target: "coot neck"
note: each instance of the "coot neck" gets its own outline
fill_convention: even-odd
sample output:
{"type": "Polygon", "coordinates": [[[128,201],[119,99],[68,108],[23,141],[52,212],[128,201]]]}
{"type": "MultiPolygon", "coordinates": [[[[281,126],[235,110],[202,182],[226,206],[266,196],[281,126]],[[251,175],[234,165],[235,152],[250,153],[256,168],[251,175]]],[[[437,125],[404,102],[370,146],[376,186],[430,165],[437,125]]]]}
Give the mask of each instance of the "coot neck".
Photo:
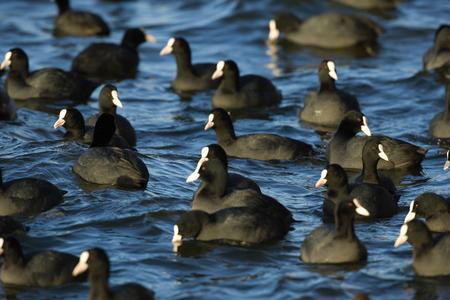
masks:
{"type": "Polygon", "coordinates": [[[89,275],[90,288],[89,293],[89,300],[104,299],[111,299],[109,290],[108,279],[106,275],[105,277],[105,274],[94,273],[90,272],[89,275]]]}
{"type": "Polygon", "coordinates": [[[336,89],[335,81],[329,77],[325,79],[321,79],[320,84],[319,92],[326,91],[335,91],[336,89]]]}
{"type": "Polygon", "coordinates": [[[427,249],[428,249],[433,246],[433,240],[430,232],[424,228],[419,231],[414,233],[411,237],[409,234],[408,239],[412,246],[414,255],[418,255],[419,256],[427,249]]]}
{"type": "Polygon", "coordinates": [[[114,116],[116,116],[116,113],[117,107],[113,105],[111,106],[100,106],[100,109],[101,113],[108,113],[114,116]]]}
{"type": "Polygon", "coordinates": [[[207,174],[202,184],[199,189],[198,194],[201,194],[202,196],[215,197],[221,197],[225,195],[228,178],[228,174],[223,169],[219,172],[215,172],[215,174],[207,174]]]}
{"type": "Polygon", "coordinates": [[[348,128],[349,126],[344,121],[343,123],[342,121],[333,137],[333,139],[349,140],[356,136],[356,134],[352,129],[348,128]]]}
{"type": "Polygon", "coordinates": [[[377,155],[376,157],[371,153],[366,153],[366,155],[365,156],[363,152],[363,161],[362,178],[362,182],[365,183],[375,184],[379,184],[380,182],[379,176],[377,170],[377,166],[379,159],[377,155]]]}
{"type": "Polygon", "coordinates": [[[3,263],[6,268],[11,267],[9,266],[22,267],[24,266],[24,259],[25,261],[22,251],[21,253],[21,249],[13,251],[7,251],[3,254],[4,256],[4,261],[3,263]]]}
{"type": "Polygon", "coordinates": [[[335,212],[335,229],[339,236],[346,239],[352,239],[355,237],[354,228],[354,217],[352,214],[335,212]]]}
{"type": "Polygon", "coordinates": [[[218,89],[219,89],[223,92],[228,93],[234,93],[238,91],[239,89],[239,71],[235,70],[228,70],[224,72],[224,73],[218,89]]]}
{"type": "Polygon", "coordinates": [[[176,50],[175,53],[174,52],[177,68],[177,76],[179,76],[183,74],[193,74],[193,70],[191,58],[191,52],[189,48],[185,49],[176,50]]]}
{"type": "Polygon", "coordinates": [[[237,138],[235,134],[234,127],[230,119],[220,123],[219,127],[218,125],[214,126],[218,143],[223,147],[222,145],[226,145],[236,140],[237,138]]]}

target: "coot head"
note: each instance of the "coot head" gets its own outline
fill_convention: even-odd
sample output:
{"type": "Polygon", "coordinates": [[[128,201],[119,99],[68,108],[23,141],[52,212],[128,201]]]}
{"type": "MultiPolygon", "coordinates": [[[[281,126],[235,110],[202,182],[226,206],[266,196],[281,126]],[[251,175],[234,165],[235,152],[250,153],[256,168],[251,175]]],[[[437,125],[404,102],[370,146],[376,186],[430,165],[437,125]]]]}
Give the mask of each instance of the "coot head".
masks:
{"type": "Polygon", "coordinates": [[[195,238],[199,234],[201,230],[203,225],[207,222],[209,218],[209,214],[205,212],[198,210],[194,210],[185,213],[180,217],[174,226],[174,234],[172,240],[173,243],[177,243],[181,242],[183,238],[195,238]]]}
{"type": "Polygon", "coordinates": [[[84,124],[84,119],[81,113],[78,109],[72,108],[65,108],[60,111],[57,121],[54,123],[53,127],[56,129],[62,126],[67,130],[70,131],[73,129],[77,130],[82,129],[84,129],[85,125],[84,124]]]}
{"type": "Polygon", "coordinates": [[[125,46],[136,49],[139,45],[145,42],[148,42],[153,43],[156,41],[154,36],[149,34],[146,34],[143,29],[137,28],[130,28],[132,29],[127,29],[124,34],[122,41],[122,45],[125,46]]]}
{"type": "Polygon", "coordinates": [[[99,96],[99,107],[101,112],[105,112],[113,114],[115,114],[117,106],[118,107],[123,108],[122,102],[119,98],[118,91],[117,87],[111,84],[106,84],[101,90],[99,96]]]}
{"type": "Polygon", "coordinates": [[[18,260],[22,259],[23,254],[22,253],[22,248],[18,240],[13,237],[3,237],[1,238],[0,239],[0,255],[7,257],[9,261],[14,260],[18,260]]]}
{"type": "Polygon", "coordinates": [[[373,138],[368,139],[366,143],[364,145],[362,155],[363,159],[365,158],[369,158],[370,160],[374,160],[378,161],[379,157],[380,158],[386,161],[389,161],[389,157],[387,155],[384,151],[384,148],[379,138],[375,137],[371,137],[373,138]]]}
{"type": "Polygon", "coordinates": [[[80,254],[79,262],[74,268],[72,272],[73,277],[85,273],[88,269],[89,271],[90,278],[103,277],[103,279],[107,279],[109,272],[110,265],[108,256],[104,250],[100,248],[94,248],[84,251],[80,254]]]}
{"type": "Polygon", "coordinates": [[[435,35],[435,42],[434,40],[435,47],[439,49],[446,48],[450,49],[450,25],[443,24],[436,30],[435,35]]]}
{"type": "Polygon", "coordinates": [[[324,60],[320,63],[318,71],[319,77],[320,82],[326,82],[330,81],[333,82],[339,79],[338,78],[336,71],[336,66],[334,61],[332,60],[324,60]]]}
{"type": "Polygon", "coordinates": [[[410,208],[404,222],[406,223],[412,220],[417,216],[427,218],[435,214],[444,213],[449,212],[449,206],[446,200],[441,196],[437,194],[431,192],[427,192],[422,194],[410,203],[410,208]]]}
{"type": "Polygon", "coordinates": [[[91,143],[90,147],[106,147],[109,143],[116,130],[115,122],[115,118],[112,114],[106,113],[102,113],[97,120],[95,125],[92,143],[91,143]]]}
{"type": "Polygon", "coordinates": [[[226,153],[222,147],[220,145],[216,144],[210,144],[209,146],[203,147],[201,152],[202,158],[214,159],[218,159],[223,162],[224,166],[225,164],[226,169],[228,169],[228,161],[226,153]]]}
{"type": "Polygon", "coordinates": [[[415,219],[406,223],[401,226],[400,233],[394,244],[395,247],[398,247],[403,244],[407,241],[414,246],[415,245],[425,245],[429,243],[432,239],[431,233],[428,228],[424,222],[420,220],[415,219]]]}
{"type": "Polygon", "coordinates": [[[232,126],[232,122],[230,116],[224,109],[220,108],[217,108],[212,110],[208,116],[208,120],[203,130],[207,130],[211,128],[216,129],[223,126],[232,126]]]}
{"type": "Polygon", "coordinates": [[[371,136],[371,132],[368,126],[368,121],[366,116],[360,112],[354,111],[349,111],[343,118],[340,123],[338,128],[338,132],[347,132],[351,134],[355,135],[360,131],[361,131],[368,136],[371,136]]]}
{"type": "Polygon", "coordinates": [[[28,57],[24,50],[20,48],[15,48],[11,49],[5,54],[4,59],[0,65],[0,70],[3,70],[10,66],[10,70],[13,71],[19,72],[24,74],[28,74],[29,66],[28,57]]]}
{"type": "Polygon", "coordinates": [[[279,39],[280,33],[288,33],[296,31],[301,22],[301,21],[298,17],[291,13],[285,12],[277,14],[274,19],[270,20],[269,25],[269,40],[273,41],[279,39]]]}
{"type": "Polygon", "coordinates": [[[321,173],[320,179],[316,182],[315,187],[318,188],[326,184],[327,186],[332,187],[339,187],[344,186],[348,184],[348,178],[346,173],[342,167],[340,165],[336,164],[329,164],[321,173]]]}
{"type": "Polygon", "coordinates": [[[65,12],[70,10],[70,4],[69,0],[54,0],[54,3],[55,1],[58,7],[59,13],[60,14],[61,14],[65,12]]]}
{"type": "Polygon", "coordinates": [[[162,56],[167,55],[172,53],[177,54],[177,53],[188,54],[190,58],[191,52],[190,47],[188,43],[184,38],[180,37],[171,37],[168,41],[165,47],[160,51],[160,55],[162,56]]]}
{"type": "Polygon", "coordinates": [[[236,63],[232,60],[228,60],[224,61],[219,61],[216,65],[216,69],[212,75],[212,79],[217,79],[222,77],[226,78],[230,78],[237,81],[240,75],[239,74],[239,69],[236,63]]]}

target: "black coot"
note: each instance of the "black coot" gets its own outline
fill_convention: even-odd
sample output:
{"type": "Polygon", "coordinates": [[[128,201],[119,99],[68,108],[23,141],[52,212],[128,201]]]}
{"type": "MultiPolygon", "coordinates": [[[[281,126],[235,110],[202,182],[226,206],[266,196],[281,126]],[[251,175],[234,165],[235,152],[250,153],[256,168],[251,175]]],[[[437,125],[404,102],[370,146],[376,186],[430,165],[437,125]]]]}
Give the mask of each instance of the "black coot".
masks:
{"type": "Polygon", "coordinates": [[[87,271],[90,285],[89,296],[89,300],[105,300],[109,299],[120,300],[154,300],[154,292],[137,283],[128,283],[119,285],[112,287],[109,286],[110,264],[108,256],[104,250],[99,248],[93,248],[86,251],[82,252],[77,263],[72,272],[73,276],[77,277],[83,274],[87,271]]]}
{"type": "Polygon", "coordinates": [[[92,116],[86,121],[87,125],[94,126],[96,123],[98,116],[103,113],[107,113],[111,114],[115,116],[116,134],[120,136],[125,139],[130,146],[136,146],[137,140],[136,134],[135,130],[129,121],[124,117],[116,113],[117,107],[122,108],[124,107],[118,95],[118,91],[117,87],[111,84],[106,84],[101,90],[99,96],[99,113],[92,116]]]}
{"type": "Polygon", "coordinates": [[[0,279],[5,284],[40,287],[47,287],[58,286],[76,281],[85,280],[85,277],[73,278],[72,271],[76,265],[78,260],[76,256],[70,254],[49,250],[30,255],[23,255],[20,243],[13,237],[0,238],[0,253],[3,257],[3,264],[0,273],[0,279]]]}
{"type": "MultiPolygon", "coordinates": [[[[94,128],[89,126],[85,126],[84,119],[81,113],[78,109],[74,108],[65,108],[60,111],[58,118],[55,122],[53,126],[56,129],[62,126],[66,129],[66,133],[64,134],[64,138],[77,141],[83,143],[90,144],[92,143],[94,128]]],[[[120,136],[116,134],[114,134],[110,141],[109,146],[127,149],[131,149],[131,148],[127,141],[120,136]]]]}
{"type": "MultiPolygon", "coordinates": [[[[429,131],[431,135],[436,138],[450,139],[450,84],[447,83],[445,93],[445,106],[443,111],[434,116],[430,124],[429,131]]],[[[450,50],[449,55],[450,57],[450,50]]],[[[449,62],[450,64],[450,59],[449,62]]]]}
{"type": "Polygon", "coordinates": [[[29,73],[29,63],[27,54],[21,48],[13,48],[6,53],[3,61],[0,66],[0,71],[8,67],[10,68],[8,76],[5,83],[5,90],[10,97],[16,100],[37,99],[42,98],[50,100],[61,100],[68,99],[78,101],[82,101],[88,99],[92,92],[98,85],[88,80],[76,73],[56,68],[48,68],[40,69],[29,73]]]}
{"type": "Polygon", "coordinates": [[[450,244],[450,233],[445,233],[436,238],[433,238],[431,232],[423,221],[417,220],[414,220],[402,225],[399,236],[395,242],[394,246],[398,247],[407,241],[412,245],[413,251],[413,266],[417,275],[430,277],[435,276],[446,276],[450,275],[450,258],[449,254],[450,244]]]}
{"type": "Polygon", "coordinates": [[[201,63],[193,64],[191,57],[191,50],[188,42],[183,37],[171,37],[168,41],[165,47],[160,52],[161,56],[172,54],[175,56],[177,68],[176,78],[171,83],[171,87],[178,92],[193,92],[206,90],[217,87],[220,81],[212,79],[212,76],[215,70],[216,66],[214,63],[201,63]]]}
{"type": "Polygon", "coordinates": [[[122,188],[138,188],[142,189],[146,187],[149,178],[149,174],[146,166],[134,151],[113,147],[109,147],[108,145],[115,131],[114,116],[104,112],[98,119],[95,126],[93,140],[89,149],[78,158],[73,167],[73,171],[84,180],[91,183],[106,185],[113,185],[122,188]]]}
{"type": "Polygon", "coordinates": [[[58,7],[58,15],[55,19],[54,30],[54,36],[66,36],[70,35],[77,36],[109,35],[110,31],[108,26],[104,20],[98,15],[90,12],[84,11],[72,10],[70,7],[70,0],[55,0],[58,7]]]}
{"type": "Polygon", "coordinates": [[[1,171],[0,169],[0,182],[1,186],[0,197],[0,216],[15,215],[23,215],[27,216],[31,215],[35,215],[48,210],[63,202],[63,195],[67,193],[49,182],[45,180],[34,178],[24,178],[3,182],[1,171]]]}
{"type": "Polygon", "coordinates": [[[303,21],[291,13],[281,13],[269,22],[269,40],[276,41],[282,33],[287,40],[305,46],[312,46],[324,48],[346,48],[362,44],[374,44],[383,29],[373,21],[365,17],[331,12],[313,16],[303,21]]]}
{"type": "Polygon", "coordinates": [[[364,216],[369,216],[369,212],[361,205],[357,199],[344,198],[339,199],[335,208],[334,214],[335,220],[335,224],[324,224],[315,229],[310,233],[306,237],[302,243],[300,248],[301,260],[307,263],[335,264],[352,263],[363,261],[367,259],[367,252],[366,248],[357,237],[354,231],[354,218],[355,212],[364,216]]]}
{"type": "Polygon", "coordinates": [[[193,196],[192,209],[197,210],[201,210],[209,213],[213,213],[222,209],[230,207],[257,207],[267,211],[268,215],[275,219],[281,220],[288,230],[293,220],[292,215],[284,206],[275,199],[260,193],[252,189],[236,189],[227,193],[227,170],[222,160],[218,159],[210,159],[205,157],[200,159],[194,172],[187,178],[186,182],[192,182],[200,178],[203,182],[193,196]]]}
{"type": "Polygon", "coordinates": [[[347,112],[352,110],[356,111],[360,111],[358,100],[354,96],[343,91],[337,88],[335,82],[338,79],[336,71],[335,62],[331,60],[323,60],[319,66],[318,72],[319,76],[320,87],[318,92],[311,92],[305,97],[303,109],[299,113],[299,118],[303,121],[331,129],[335,129],[347,112]]]}
{"type": "Polygon", "coordinates": [[[242,158],[246,158],[262,160],[295,160],[303,156],[310,156],[313,152],[312,146],[303,142],[289,138],[280,136],[273,134],[251,134],[238,137],[235,134],[233,125],[229,114],[224,110],[220,108],[216,108],[210,112],[205,130],[212,128],[215,130],[218,144],[223,148],[228,156],[242,158]]]}
{"type": "Polygon", "coordinates": [[[213,107],[219,107],[225,109],[235,110],[249,108],[265,107],[277,105],[281,102],[282,98],[281,92],[276,88],[270,80],[262,76],[250,74],[250,75],[241,76],[237,64],[231,60],[219,61],[213,74],[211,79],[216,79],[221,78],[220,84],[212,98],[212,103],[213,107]]]}
{"type": "Polygon", "coordinates": [[[150,35],[146,35],[142,29],[133,28],[127,30],[124,35],[121,44],[105,43],[96,43],[92,44],[80,52],[74,59],[72,65],[72,70],[92,79],[99,81],[112,80],[120,80],[135,77],[138,69],[139,59],[139,55],[137,50],[138,46],[146,41],[150,42],[154,42],[154,37],[150,35]]]}
{"type": "Polygon", "coordinates": [[[179,219],[174,226],[174,233],[172,241],[176,245],[181,243],[184,238],[191,238],[203,241],[217,241],[234,244],[243,245],[253,245],[282,238],[288,231],[282,221],[267,214],[267,210],[262,209],[258,207],[233,207],[220,210],[214,213],[209,213],[199,210],[195,210],[184,213],[179,219]]]}
{"type": "Polygon", "coordinates": [[[412,220],[417,217],[421,217],[425,218],[426,224],[430,231],[435,232],[446,232],[450,231],[450,203],[443,197],[434,193],[430,192],[426,192],[417,197],[416,199],[411,202],[409,211],[406,217],[404,222],[406,223],[412,220]]]}
{"type": "MultiPolygon", "coordinates": [[[[362,150],[365,143],[370,137],[357,137],[356,134],[361,131],[368,136],[372,136],[367,123],[367,119],[362,113],[354,111],[349,111],[342,120],[337,130],[327,146],[327,159],[330,164],[335,163],[340,165],[344,168],[353,169],[362,169],[362,150]]],[[[378,137],[384,148],[384,152],[389,156],[389,161],[381,161],[377,166],[378,169],[411,168],[413,167],[418,168],[425,156],[427,150],[406,142],[388,137],[380,135],[378,137]]]]}

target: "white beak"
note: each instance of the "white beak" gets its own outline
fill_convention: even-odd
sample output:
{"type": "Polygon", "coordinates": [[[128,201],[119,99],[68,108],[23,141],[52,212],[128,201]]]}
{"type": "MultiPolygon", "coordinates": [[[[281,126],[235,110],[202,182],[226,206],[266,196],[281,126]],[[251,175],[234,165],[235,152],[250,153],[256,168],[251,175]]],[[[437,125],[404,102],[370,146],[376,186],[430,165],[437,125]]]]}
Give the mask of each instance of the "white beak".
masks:
{"type": "Polygon", "coordinates": [[[120,100],[118,96],[118,94],[117,90],[113,90],[111,93],[112,99],[113,104],[118,107],[121,108],[123,108],[122,102],[120,100]]]}
{"type": "Polygon", "coordinates": [[[214,121],[214,116],[213,114],[209,114],[207,123],[205,125],[204,129],[205,131],[209,129],[214,127],[215,123],[214,125],[213,119],[214,121]]]}
{"type": "Polygon", "coordinates": [[[173,37],[169,39],[166,45],[160,52],[160,56],[168,55],[169,54],[173,52],[173,45],[175,42],[175,37],[174,39],[173,37]]]}
{"type": "Polygon", "coordinates": [[[54,124],[53,126],[55,130],[56,129],[64,125],[65,124],[65,120],[63,119],[58,119],[54,124]]]}
{"type": "Polygon", "coordinates": [[[335,80],[338,80],[338,77],[336,72],[335,63],[333,61],[329,61],[327,62],[327,66],[329,70],[329,72],[328,73],[331,78],[335,80]]]}
{"type": "Polygon", "coordinates": [[[269,33],[268,37],[269,41],[275,41],[279,38],[280,34],[280,32],[277,28],[276,26],[276,22],[275,20],[271,20],[269,23],[269,33]]]}
{"type": "Polygon", "coordinates": [[[379,151],[378,156],[382,159],[386,161],[389,161],[389,159],[385,152],[384,151],[383,147],[380,143],[378,146],[379,151]]]}
{"type": "Polygon", "coordinates": [[[72,272],[72,275],[75,276],[85,272],[88,268],[87,259],[88,261],[89,256],[89,252],[85,251],[81,253],[80,258],[78,263],[74,268],[72,272]]]}
{"type": "Polygon", "coordinates": [[[3,249],[4,239],[2,238],[0,238],[0,255],[2,255],[4,251],[3,249]]]}
{"type": "Polygon", "coordinates": [[[318,188],[326,184],[327,183],[327,179],[324,178],[327,176],[327,170],[325,169],[323,170],[322,170],[320,179],[316,182],[315,187],[318,188]]]}
{"type": "Polygon", "coordinates": [[[406,223],[414,219],[416,215],[416,214],[417,213],[413,212],[415,201],[413,200],[410,205],[409,211],[405,218],[404,223],[406,223]]]}
{"type": "Polygon", "coordinates": [[[145,40],[150,43],[155,43],[156,41],[156,40],[155,36],[154,36],[150,34],[146,34],[145,36],[145,40]]]}
{"type": "Polygon", "coordinates": [[[443,169],[446,170],[450,167],[450,149],[447,153],[447,160],[444,165],[443,169]]]}
{"type": "Polygon", "coordinates": [[[205,157],[204,159],[203,157],[198,161],[197,166],[193,173],[192,173],[187,177],[186,182],[189,183],[197,180],[200,176],[199,171],[201,167],[204,162],[208,161],[208,158],[205,157]]]}
{"type": "Polygon", "coordinates": [[[364,115],[363,118],[363,125],[361,127],[361,131],[368,136],[371,136],[371,132],[368,126],[367,121],[367,119],[364,115]]]}
{"type": "Polygon", "coordinates": [[[173,233],[172,243],[174,243],[181,242],[182,240],[182,235],[179,234],[179,229],[177,225],[174,225],[173,230],[174,228],[174,235],[173,233]]]}
{"type": "Polygon", "coordinates": [[[400,234],[396,240],[394,246],[396,248],[405,243],[408,239],[407,235],[408,226],[407,224],[403,224],[400,231],[400,234]]]}
{"type": "Polygon", "coordinates": [[[225,66],[225,62],[223,61],[219,61],[216,66],[216,69],[212,76],[212,79],[217,79],[223,76],[223,70],[225,66]]]}
{"type": "Polygon", "coordinates": [[[2,70],[8,67],[9,65],[10,67],[11,62],[12,52],[10,51],[8,51],[5,55],[4,59],[0,65],[0,70],[2,70]]]}
{"type": "Polygon", "coordinates": [[[360,204],[358,199],[354,198],[353,201],[353,202],[356,207],[355,211],[360,215],[365,216],[370,216],[370,215],[369,211],[360,204]]]}

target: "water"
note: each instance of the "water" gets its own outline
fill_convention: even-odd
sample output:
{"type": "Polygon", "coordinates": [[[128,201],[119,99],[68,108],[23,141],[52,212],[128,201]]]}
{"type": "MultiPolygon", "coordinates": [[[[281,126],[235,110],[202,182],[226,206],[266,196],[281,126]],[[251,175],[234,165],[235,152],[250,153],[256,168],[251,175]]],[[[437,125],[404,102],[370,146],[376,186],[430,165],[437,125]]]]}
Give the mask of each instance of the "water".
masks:
{"type": "MultiPolygon", "coordinates": [[[[74,1],[73,6],[101,13],[114,30],[110,38],[71,38],[55,39],[51,36],[52,22],[57,8],[47,0],[4,1],[0,3],[0,48],[2,53],[13,47],[23,47],[30,57],[31,69],[53,66],[69,69],[71,59],[89,43],[100,40],[120,41],[124,28],[135,26],[143,27],[158,38],[157,44],[140,46],[141,65],[137,79],[123,81],[117,84],[125,108],[119,111],[128,118],[137,130],[139,151],[150,170],[150,181],[145,191],[130,192],[113,189],[96,189],[80,184],[70,169],[74,161],[83,150],[83,146],[62,140],[62,132],[53,130],[52,125],[62,104],[49,106],[39,111],[28,108],[19,109],[17,122],[0,123],[0,162],[6,180],[27,176],[42,177],[69,191],[63,204],[37,217],[24,220],[30,232],[20,237],[26,252],[50,248],[75,254],[96,245],[107,249],[112,263],[111,284],[136,281],[154,290],[159,299],[227,299],[231,298],[248,299],[348,299],[356,293],[365,292],[375,299],[446,299],[450,292],[448,281],[415,277],[411,264],[411,249],[409,245],[394,250],[393,245],[410,201],[423,192],[430,190],[449,197],[449,174],[442,171],[445,151],[427,136],[428,123],[436,112],[443,110],[443,86],[434,75],[421,72],[422,55],[431,44],[435,27],[449,20],[450,4],[447,0],[422,1],[416,0],[405,1],[395,11],[370,15],[387,30],[381,37],[379,53],[371,57],[355,57],[346,53],[319,52],[283,44],[269,50],[265,43],[268,21],[276,10],[291,10],[303,17],[327,10],[350,11],[327,1],[256,0],[252,1],[168,1],[160,0],[112,1],[88,0],[74,1]],[[213,62],[228,58],[236,60],[243,74],[256,73],[272,78],[285,97],[279,108],[269,110],[252,118],[240,118],[235,123],[237,133],[273,132],[315,144],[320,154],[312,160],[283,163],[231,160],[231,171],[244,174],[258,182],[265,193],[276,198],[290,209],[299,222],[282,241],[254,248],[243,248],[195,242],[186,243],[179,254],[172,253],[172,228],[180,213],[190,208],[190,201],[197,184],[186,184],[185,179],[195,168],[201,147],[215,141],[214,133],[201,130],[209,112],[212,92],[199,93],[190,101],[183,101],[168,88],[175,73],[174,57],[160,57],[159,52],[171,35],[184,36],[192,45],[194,62],[213,62]],[[421,174],[401,177],[401,212],[393,218],[369,224],[357,224],[357,234],[369,250],[368,264],[348,267],[306,266],[298,259],[300,244],[306,234],[319,225],[323,192],[313,187],[325,164],[324,153],[325,141],[311,129],[298,122],[297,111],[308,91],[318,88],[317,67],[323,56],[336,59],[340,87],[357,95],[373,132],[404,139],[430,149],[421,174]]],[[[24,290],[17,294],[17,299],[86,299],[88,291],[87,283],[58,288],[24,290]]],[[[86,116],[96,113],[98,89],[89,103],[77,106],[86,116]]]]}

